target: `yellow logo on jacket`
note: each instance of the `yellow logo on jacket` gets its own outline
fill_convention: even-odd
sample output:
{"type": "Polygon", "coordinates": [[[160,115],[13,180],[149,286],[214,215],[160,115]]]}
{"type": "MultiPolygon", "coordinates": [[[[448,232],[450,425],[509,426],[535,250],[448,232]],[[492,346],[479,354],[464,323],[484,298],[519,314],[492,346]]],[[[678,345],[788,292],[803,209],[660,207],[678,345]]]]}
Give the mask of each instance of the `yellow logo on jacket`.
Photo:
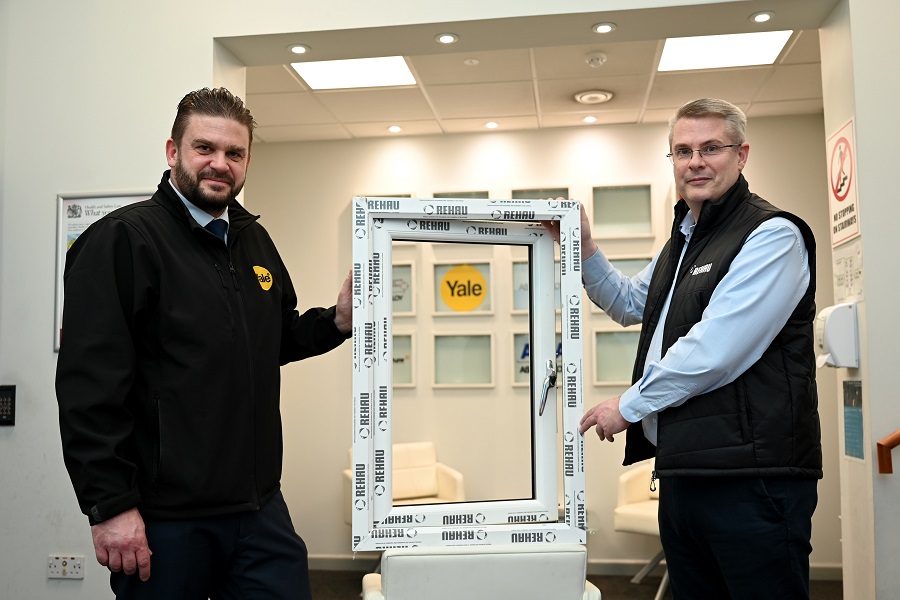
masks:
{"type": "Polygon", "coordinates": [[[263,290],[267,291],[271,288],[273,283],[273,279],[270,272],[266,268],[259,266],[253,266],[253,269],[257,276],[260,285],[263,290]]]}

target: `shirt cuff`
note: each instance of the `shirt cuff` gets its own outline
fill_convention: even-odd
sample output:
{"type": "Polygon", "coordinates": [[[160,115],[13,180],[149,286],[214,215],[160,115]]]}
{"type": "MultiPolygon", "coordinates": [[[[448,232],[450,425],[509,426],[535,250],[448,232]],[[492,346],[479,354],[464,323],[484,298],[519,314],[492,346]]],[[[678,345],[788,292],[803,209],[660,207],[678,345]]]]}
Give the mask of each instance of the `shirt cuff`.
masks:
{"type": "Polygon", "coordinates": [[[623,393],[620,397],[619,406],[619,410],[623,418],[630,423],[635,423],[642,420],[648,413],[641,411],[640,402],[641,398],[638,390],[637,383],[623,393]]]}

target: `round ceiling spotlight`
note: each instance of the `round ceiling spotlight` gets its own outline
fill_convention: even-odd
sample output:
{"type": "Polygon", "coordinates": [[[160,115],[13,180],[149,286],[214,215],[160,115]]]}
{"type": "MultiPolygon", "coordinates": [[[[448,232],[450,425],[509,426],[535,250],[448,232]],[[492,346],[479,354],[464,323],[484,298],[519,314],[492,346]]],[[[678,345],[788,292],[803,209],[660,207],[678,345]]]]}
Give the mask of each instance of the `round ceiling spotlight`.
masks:
{"type": "Polygon", "coordinates": [[[435,40],[439,43],[444,44],[451,44],[456,42],[459,40],[459,36],[456,34],[447,32],[445,33],[441,33],[435,36],[435,40]]]}
{"type": "Polygon", "coordinates": [[[575,101],[581,104],[586,104],[590,105],[606,103],[613,98],[613,93],[608,91],[600,90],[589,90],[576,93],[573,97],[575,101]]]}
{"type": "Polygon", "coordinates": [[[764,23],[770,21],[774,17],[774,13],[770,11],[763,11],[752,14],[749,18],[752,22],[759,23],[764,23]]]}
{"type": "Polygon", "coordinates": [[[388,127],[388,131],[392,133],[398,133],[402,132],[402,128],[400,126],[396,125],[391,125],[393,126],[388,127]]]}
{"type": "Polygon", "coordinates": [[[311,49],[309,46],[301,44],[295,44],[288,46],[288,47],[291,52],[295,54],[304,54],[310,51],[311,49]]]}
{"type": "Polygon", "coordinates": [[[611,22],[600,22],[602,23],[597,23],[592,26],[592,30],[596,33],[603,34],[608,33],[616,29],[616,24],[611,22]]]}

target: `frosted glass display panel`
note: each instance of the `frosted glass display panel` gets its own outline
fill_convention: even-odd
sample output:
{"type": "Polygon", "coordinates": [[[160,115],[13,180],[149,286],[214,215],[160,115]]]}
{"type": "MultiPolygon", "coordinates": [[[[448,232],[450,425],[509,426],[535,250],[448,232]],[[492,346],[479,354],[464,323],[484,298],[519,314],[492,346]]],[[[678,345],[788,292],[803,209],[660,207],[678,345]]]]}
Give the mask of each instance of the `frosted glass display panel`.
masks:
{"type": "Polygon", "coordinates": [[[593,217],[592,232],[594,237],[651,234],[651,198],[649,185],[632,186],[598,187],[593,189],[593,217]]]}
{"type": "Polygon", "coordinates": [[[532,189],[512,190],[512,199],[547,199],[568,198],[569,193],[568,188],[540,188],[538,189],[532,189]]]}
{"type": "Polygon", "coordinates": [[[435,337],[434,370],[434,385],[490,385],[492,381],[492,362],[491,339],[490,335],[440,335],[435,337]]]}
{"type": "Polygon", "coordinates": [[[439,264],[434,266],[435,308],[436,312],[443,313],[459,314],[485,312],[491,312],[491,276],[489,263],[472,263],[470,264],[439,264]]]}
{"type": "Polygon", "coordinates": [[[490,194],[486,191],[474,191],[472,192],[458,192],[436,193],[433,194],[433,198],[437,199],[448,198],[480,199],[488,199],[490,194]]]}
{"type": "Polygon", "coordinates": [[[600,383],[630,383],[638,344],[639,332],[623,331],[616,331],[612,332],[595,332],[595,382],[600,383]]]}
{"type": "Polygon", "coordinates": [[[395,386],[410,386],[414,383],[413,376],[413,362],[412,339],[412,335],[392,335],[393,348],[392,355],[392,381],[395,386]]]}
{"type": "Polygon", "coordinates": [[[639,273],[650,264],[651,260],[650,258],[638,258],[636,259],[611,259],[610,261],[613,266],[622,272],[625,276],[632,277],[639,273]]]}
{"type": "MultiPolygon", "coordinates": [[[[512,267],[513,289],[513,311],[527,311],[529,308],[530,296],[530,274],[528,262],[513,262],[512,267]]],[[[560,310],[560,278],[559,261],[555,261],[554,266],[554,290],[555,306],[556,310],[560,310]]]]}
{"type": "Polygon", "coordinates": [[[394,264],[392,268],[392,310],[394,314],[403,313],[409,314],[413,313],[413,292],[414,288],[412,278],[412,265],[408,264],[394,264]]]}

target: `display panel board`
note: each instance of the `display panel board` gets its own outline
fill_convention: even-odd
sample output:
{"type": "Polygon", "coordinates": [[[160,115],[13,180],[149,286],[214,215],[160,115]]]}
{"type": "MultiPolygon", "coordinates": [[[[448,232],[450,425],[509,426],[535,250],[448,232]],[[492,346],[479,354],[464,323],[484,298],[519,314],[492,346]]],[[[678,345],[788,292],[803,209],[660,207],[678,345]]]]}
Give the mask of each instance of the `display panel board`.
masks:
{"type": "Polygon", "coordinates": [[[583,411],[582,308],[579,202],[550,200],[498,200],[379,198],[353,198],[353,488],[352,547],[354,551],[423,546],[576,543],[586,542],[585,484],[582,436],[577,432],[583,411]],[[534,463],[532,498],[404,506],[393,505],[391,466],[392,364],[393,350],[391,253],[394,241],[455,242],[528,246],[533,313],[531,332],[531,404],[534,463]],[[554,243],[539,221],[560,221],[559,287],[554,282],[554,243]],[[556,306],[561,306],[563,365],[557,370],[556,306]],[[562,455],[564,507],[558,506],[558,455],[562,455]],[[562,411],[557,411],[555,385],[561,389],[562,411]],[[557,428],[557,412],[562,413],[563,427],[557,428]]]}

